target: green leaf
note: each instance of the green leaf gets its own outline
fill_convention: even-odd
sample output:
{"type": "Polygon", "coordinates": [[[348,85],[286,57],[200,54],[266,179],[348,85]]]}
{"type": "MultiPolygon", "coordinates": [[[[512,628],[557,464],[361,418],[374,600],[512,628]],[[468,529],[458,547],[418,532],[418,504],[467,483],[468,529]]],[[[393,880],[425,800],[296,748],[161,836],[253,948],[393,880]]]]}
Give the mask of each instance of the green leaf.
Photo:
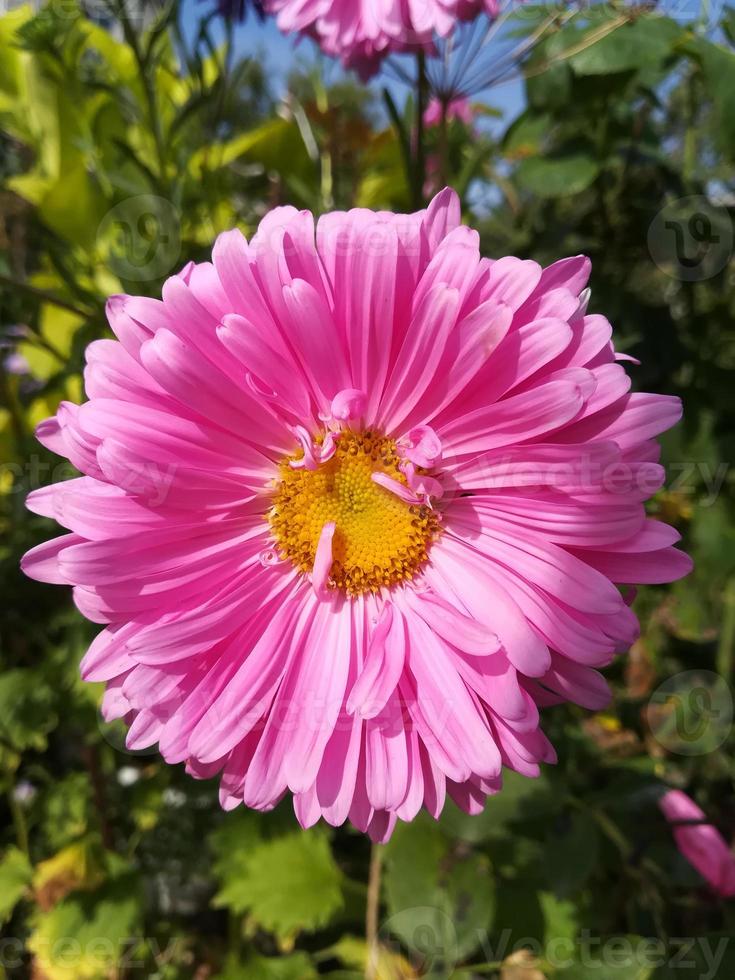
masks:
{"type": "Polygon", "coordinates": [[[42,677],[33,670],[21,668],[6,671],[0,674],[0,738],[18,751],[29,749],[41,751],[46,747],[46,734],[57,724],[52,709],[54,698],[53,693],[42,677]]]}
{"type": "Polygon", "coordinates": [[[729,978],[735,976],[735,951],[732,934],[709,934],[685,939],[678,941],[672,940],[667,963],[658,967],[651,975],[651,980],[695,980],[729,978]]]}
{"type": "Polygon", "coordinates": [[[451,835],[467,842],[474,843],[504,836],[510,832],[509,825],[532,817],[547,816],[559,810],[560,804],[545,775],[541,775],[537,778],[529,778],[507,769],[503,775],[503,789],[497,794],[488,798],[484,810],[479,814],[471,816],[463,812],[450,801],[446,805],[440,821],[444,830],[451,835]]]}
{"type": "Polygon", "coordinates": [[[558,157],[533,157],[522,161],[515,172],[516,181],[522,189],[543,198],[552,198],[577,194],[589,187],[598,175],[600,168],[598,163],[588,154],[580,152],[558,157]]]}
{"type": "Polygon", "coordinates": [[[721,20],[721,27],[731,44],[735,45],[735,8],[731,7],[724,7],[721,20]]]}
{"type": "Polygon", "coordinates": [[[494,912],[494,880],[490,863],[486,856],[453,848],[437,824],[422,816],[412,824],[398,826],[386,850],[385,887],[390,918],[383,926],[424,957],[450,965],[464,959],[477,949],[494,912]]]}
{"type": "Polygon", "coordinates": [[[326,835],[319,831],[290,833],[272,840],[253,843],[245,852],[238,847],[237,856],[230,866],[219,864],[219,870],[223,885],[215,899],[216,904],[229,907],[236,913],[249,912],[254,922],[283,939],[289,939],[299,932],[315,930],[326,925],[343,904],[342,889],[342,875],[332,856],[326,835]]]}
{"type": "Polygon", "coordinates": [[[575,73],[581,76],[610,74],[650,67],[660,62],[672,53],[674,46],[684,35],[684,29],[668,18],[650,14],[618,27],[577,53],[571,56],[570,63],[575,73]]]}
{"type": "Polygon", "coordinates": [[[191,157],[190,166],[193,176],[200,176],[203,172],[227,166],[241,157],[255,161],[266,169],[284,173],[296,173],[303,175],[314,170],[296,122],[275,117],[252,130],[242,133],[225,143],[203,147],[191,157]]]}
{"type": "Polygon", "coordinates": [[[567,898],[580,888],[588,879],[597,865],[599,850],[599,832],[596,822],[589,814],[581,812],[573,812],[560,833],[557,828],[549,833],[546,863],[546,875],[549,886],[558,898],[567,898]]]}
{"type": "Polygon", "coordinates": [[[254,955],[243,964],[234,964],[226,966],[224,970],[216,975],[216,980],[315,980],[317,973],[315,967],[306,953],[301,952],[280,957],[269,957],[254,955]]]}
{"type": "Polygon", "coordinates": [[[33,931],[28,941],[28,948],[35,956],[35,962],[39,972],[49,980],[107,980],[116,970],[127,950],[138,941],[141,915],[141,905],[138,879],[133,873],[120,875],[92,893],[75,893],[63,900],[49,912],[37,916],[33,931]]]}
{"type": "Polygon", "coordinates": [[[520,115],[509,127],[504,136],[502,146],[506,155],[512,159],[522,159],[529,156],[535,156],[540,153],[544,139],[550,133],[553,123],[551,115],[547,113],[538,114],[529,110],[520,115]]]}
{"type": "Polygon", "coordinates": [[[34,339],[19,345],[19,349],[28,363],[31,375],[41,380],[47,380],[54,376],[64,365],[64,359],[71,354],[75,334],[84,321],[80,316],[54,304],[44,303],[39,310],[38,330],[42,339],[48,342],[49,347],[43,346],[34,339]]]}
{"type": "Polygon", "coordinates": [[[722,148],[731,158],[735,158],[735,53],[702,37],[698,37],[687,48],[700,63],[710,94],[715,106],[716,119],[715,134],[722,148]]]}
{"type": "MultiPolygon", "coordinates": [[[[673,956],[673,952],[667,953],[663,943],[658,940],[632,936],[620,936],[602,941],[602,954],[599,939],[586,948],[582,939],[583,949],[578,962],[563,966],[553,972],[554,980],[589,980],[593,977],[597,980],[652,980],[670,976],[667,974],[659,974],[656,967],[666,955],[673,956]]],[[[679,969],[675,969],[673,974],[700,978],[709,975],[701,972],[694,974],[681,974],[679,969]]],[[[713,979],[715,974],[709,974],[713,979]]]]}
{"type": "Polygon", "coordinates": [[[581,35],[577,27],[567,27],[538,45],[526,66],[526,92],[528,103],[533,109],[540,110],[559,108],[567,104],[571,91],[572,73],[567,61],[567,54],[581,35]]]}
{"type": "Polygon", "coordinates": [[[76,163],[66,168],[58,181],[45,195],[39,206],[39,214],[48,227],[67,241],[90,249],[95,241],[100,223],[108,209],[105,199],[94,177],[89,173],[83,160],[79,159],[76,163]]]}
{"type": "Polygon", "coordinates": [[[368,964],[372,962],[377,980],[410,980],[417,975],[409,961],[398,951],[390,949],[384,944],[378,943],[376,948],[371,951],[365,939],[351,936],[344,936],[336,943],[323,952],[320,957],[336,958],[347,967],[355,970],[358,977],[363,978],[367,972],[368,964]]]}
{"type": "Polygon", "coordinates": [[[83,772],[73,772],[65,777],[55,780],[43,795],[43,828],[45,837],[49,845],[57,850],[77,839],[87,830],[89,810],[92,791],[88,775],[83,772]]]}
{"type": "Polygon", "coordinates": [[[545,936],[547,941],[555,939],[574,939],[577,935],[579,927],[578,907],[574,902],[560,899],[548,892],[539,892],[538,897],[542,911],[545,925],[545,936]]]}
{"type": "Polygon", "coordinates": [[[0,926],[8,921],[16,905],[26,891],[32,879],[32,868],[26,855],[16,847],[10,847],[3,855],[0,861],[0,926]]]}
{"type": "MultiPolygon", "coordinates": [[[[17,44],[18,32],[33,15],[33,11],[30,5],[24,5],[12,10],[8,4],[3,8],[4,12],[0,18],[0,95],[17,96],[22,85],[23,55],[17,44]]],[[[12,105],[11,100],[0,99],[0,111],[12,105]]]]}

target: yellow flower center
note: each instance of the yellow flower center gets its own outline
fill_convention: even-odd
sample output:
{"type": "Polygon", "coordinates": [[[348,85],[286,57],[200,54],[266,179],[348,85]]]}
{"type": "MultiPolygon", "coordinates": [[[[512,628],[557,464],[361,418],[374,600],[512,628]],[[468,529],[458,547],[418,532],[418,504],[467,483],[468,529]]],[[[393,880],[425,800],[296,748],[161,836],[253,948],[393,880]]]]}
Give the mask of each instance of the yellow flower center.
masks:
{"type": "Polygon", "coordinates": [[[279,552],[304,573],[311,573],[322,529],[327,522],[334,522],[336,528],[332,543],[333,562],[329,578],[330,585],[351,595],[380,590],[411,579],[427,559],[429,547],[439,532],[439,523],[434,510],[421,504],[412,505],[373,481],[372,474],[381,473],[406,486],[406,480],[399,467],[400,459],[393,441],[369,430],[362,433],[346,431],[339,436],[334,456],[315,470],[294,469],[289,462],[301,457],[288,457],[280,465],[281,477],[268,518],[279,552]]]}

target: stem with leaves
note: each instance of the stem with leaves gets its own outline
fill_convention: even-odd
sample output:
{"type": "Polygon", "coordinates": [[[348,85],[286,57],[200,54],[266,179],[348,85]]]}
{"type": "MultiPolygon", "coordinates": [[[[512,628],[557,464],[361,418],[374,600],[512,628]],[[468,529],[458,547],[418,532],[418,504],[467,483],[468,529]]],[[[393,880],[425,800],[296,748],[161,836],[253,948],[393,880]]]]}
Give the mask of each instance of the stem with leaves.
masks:
{"type": "Polygon", "coordinates": [[[156,154],[159,186],[163,191],[166,185],[166,154],[162,123],[159,111],[155,83],[155,60],[150,57],[150,47],[146,53],[141,46],[140,39],[127,11],[126,0],[116,0],[115,11],[120,22],[125,40],[133,52],[143,89],[150,125],[154,140],[156,154]]]}

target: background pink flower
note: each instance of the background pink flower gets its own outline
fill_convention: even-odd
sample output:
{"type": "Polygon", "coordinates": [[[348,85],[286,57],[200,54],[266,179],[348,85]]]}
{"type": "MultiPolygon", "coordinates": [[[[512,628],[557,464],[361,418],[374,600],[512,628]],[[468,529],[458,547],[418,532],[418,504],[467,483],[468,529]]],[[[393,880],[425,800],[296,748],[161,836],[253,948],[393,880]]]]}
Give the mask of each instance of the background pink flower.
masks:
{"type": "MultiPolygon", "coordinates": [[[[446,121],[459,121],[470,127],[474,120],[474,113],[468,98],[458,97],[448,101],[446,108],[446,121]]],[[[442,103],[439,98],[433,97],[429,103],[424,114],[424,125],[428,127],[434,127],[440,124],[443,112],[442,103]]]]}
{"type": "Polygon", "coordinates": [[[340,58],[346,67],[356,68],[363,77],[368,77],[376,71],[383,57],[392,52],[431,50],[434,36],[447,37],[458,22],[469,20],[483,12],[495,17],[499,5],[494,0],[265,0],[265,11],[276,15],[279,27],[285,33],[305,33],[313,37],[327,54],[340,58]]]}
{"type": "Polygon", "coordinates": [[[672,829],[679,850],[718,894],[724,897],[735,897],[735,855],[717,829],[711,824],[706,822],[706,815],[692,799],[680,790],[669,790],[659,801],[659,806],[667,820],[674,825],[672,829]],[[695,821],[693,825],[675,826],[678,822],[695,821]]]}
{"type": "Polygon", "coordinates": [[[532,777],[556,755],[539,726],[539,707],[565,699],[595,710],[608,702],[608,687],[598,671],[637,637],[637,622],[616,584],[665,582],[686,574],[691,561],[673,547],[678,533],[645,515],[643,503],[664,481],[655,438],[681,416],[678,398],[630,392],[630,381],[612,346],[610,323],[587,312],[589,261],[580,255],[543,268],[531,260],[483,258],[477,233],[461,225],[459,199],[447,189],[419,214],[401,215],[359,209],[320,218],[286,207],[268,213],[250,243],[236,230],[218,237],[211,263],[191,264],[164,284],[162,300],[113,296],[107,314],[118,341],[98,340],[87,349],[86,405],[65,404],[37,430],[41,442],[76,465],[82,477],[32,492],[27,505],[70,531],[26,554],[23,569],[38,580],[71,585],[80,611],[105,627],[81,662],[84,679],[105,682],[104,717],[126,719],[131,750],[157,744],[167,762],[184,762],[195,777],[221,776],[221,803],[270,810],[290,791],[301,824],[352,822],[375,839],[387,839],[397,819],[411,820],[422,806],[437,817],[447,794],[472,814],[500,787],[503,766],[532,777]]]}

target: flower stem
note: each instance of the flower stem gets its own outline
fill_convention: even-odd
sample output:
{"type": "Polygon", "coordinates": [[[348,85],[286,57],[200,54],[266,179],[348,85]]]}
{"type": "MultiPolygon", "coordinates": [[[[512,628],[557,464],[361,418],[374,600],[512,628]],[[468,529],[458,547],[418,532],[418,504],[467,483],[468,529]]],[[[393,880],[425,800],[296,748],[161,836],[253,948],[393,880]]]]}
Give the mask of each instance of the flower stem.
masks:
{"type": "Polygon", "coordinates": [[[378,938],[380,898],[384,847],[380,845],[372,844],[368,884],[366,915],[366,926],[367,960],[365,976],[367,980],[376,980],[378,963],[378,938]]]}

